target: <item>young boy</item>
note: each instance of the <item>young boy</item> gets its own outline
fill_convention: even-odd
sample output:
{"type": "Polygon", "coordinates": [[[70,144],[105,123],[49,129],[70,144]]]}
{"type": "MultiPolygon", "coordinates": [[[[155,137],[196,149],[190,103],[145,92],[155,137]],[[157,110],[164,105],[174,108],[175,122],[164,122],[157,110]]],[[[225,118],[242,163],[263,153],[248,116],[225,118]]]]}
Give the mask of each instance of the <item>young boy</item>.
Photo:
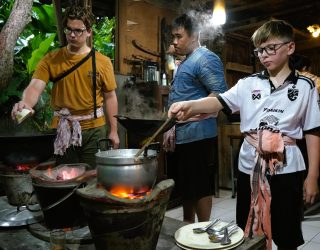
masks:
{"type": "Polygon", "coordinates": [[[177,120],[184,120],[196,114],[203,113],[214,113],[222,110],[229,114],[240,110],[241,121],[240,128],[245,137],[239,156],[239,168],[237,196],[237,223],[244,230],[247,237],[253,234],[266,235],[268,249],[272,247],[271,238],[279,249],[295,249],[304,243],[301,227],[303,200],[308,203],[313,203],[318,195],[319,157],[320,139],[318,134],[320,123],[319,95],[314,83],[311,79],[300,75],[295,71],[291,71],[288,64],[289,57],[295,50],[293,30],[289,24],[281,20],[272,20],[267,22],[254,32],[252,38],[255,48],[254,52],[266,70],[249,76],[239,81],[234,87],[217,97],[208,97],[197,100],[173,103],[168,112],[169,117],[176,115],[177,120]],[[305,134],[309,159],[308,173],[304,181],[305,164],[301,152],[294,141],[301,138],[305,134]]]}

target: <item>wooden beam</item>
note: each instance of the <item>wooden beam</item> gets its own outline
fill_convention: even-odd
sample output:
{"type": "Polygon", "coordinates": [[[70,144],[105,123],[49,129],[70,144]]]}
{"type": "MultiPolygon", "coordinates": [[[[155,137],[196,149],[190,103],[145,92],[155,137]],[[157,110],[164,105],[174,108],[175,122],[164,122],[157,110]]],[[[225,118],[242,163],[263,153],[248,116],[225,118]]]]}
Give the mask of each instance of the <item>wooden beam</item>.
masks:
{"type": "Polygon", "coordinates": [[[253,73],[253,66],[245,65],[237,63],[231,62],[227,62],[225,68],[226,66],[226,70],[231,70],[245,73],[249,73],[249,74],[253,73]]]}
{"type": "Polygon", "coordinates": [[[65,46],[66,44],[66,40],[65,35],[63,31],[64,28],[62,22],[62,11],[61,0],[53,0],[53,5],[56,19],[57,25],[57,32],[59,41],[61,46],[65,46]]]}
{"type": "Polygon", "coordinates": [[[301,51],[311,49],[320,47],[320,42],[319,38],[313,38],[315,39],[311,39],[299,42],[296,42],[296,49],[297,51],[301,51]]]}
{"type": "Polygon", "coordinates": [[[266,20],[264,20],[262,21],[256,22],[244,25],[231,27],[229,28],[230,27],[223,28],[224,32],[228,33],[238,31],[251,29],[256,28],[260,26],[266,22],[266,20]]]}

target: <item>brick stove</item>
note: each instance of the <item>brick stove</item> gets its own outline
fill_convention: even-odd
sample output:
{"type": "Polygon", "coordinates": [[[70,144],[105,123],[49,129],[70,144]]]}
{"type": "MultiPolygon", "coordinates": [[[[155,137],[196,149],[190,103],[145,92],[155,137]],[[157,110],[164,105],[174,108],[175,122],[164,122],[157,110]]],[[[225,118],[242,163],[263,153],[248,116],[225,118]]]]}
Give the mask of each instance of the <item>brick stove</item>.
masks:
{"type": "Polygon", "coordinates": [[[167,179],[155,185],[153,189],[142,198],[132,199],[120,198],[110,193],[105,189],[101,187],[95,182],[89,184],[85,187],[77,190],[77,194],[80,198],[80,203],[83,208],[93,240],[96,249],[119,250],[137,249],[142,250],[151,250],[156,248],[163,220],[169,199],[174,183],[173,179],[167,179]]]}

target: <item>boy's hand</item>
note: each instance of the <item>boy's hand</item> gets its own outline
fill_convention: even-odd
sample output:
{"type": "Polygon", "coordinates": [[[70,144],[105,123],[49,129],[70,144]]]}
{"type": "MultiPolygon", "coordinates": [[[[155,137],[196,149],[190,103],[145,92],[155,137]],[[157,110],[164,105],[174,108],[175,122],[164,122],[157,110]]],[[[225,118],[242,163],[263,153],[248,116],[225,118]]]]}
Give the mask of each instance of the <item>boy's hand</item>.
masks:
{"type": "Polygon", "coordinates": [[[308,177],[305,179],[303,192],[303,198],[305,202],[306,203],[313,204],[316,200],[317,196],[318,198],[319,191],[317,178],[314,178],[310,176],[306,176],[308,177]]]}
{"type": "Polygon", "coordinates": [[[177,120],[182,121],[186,120],[192,116],[192,114],[191,101],[183,101],[181,102],[177,102],[172,104],[169,109],[168,113],[168,117],[170,118],[173,116],[175,116],[177,120]]]}

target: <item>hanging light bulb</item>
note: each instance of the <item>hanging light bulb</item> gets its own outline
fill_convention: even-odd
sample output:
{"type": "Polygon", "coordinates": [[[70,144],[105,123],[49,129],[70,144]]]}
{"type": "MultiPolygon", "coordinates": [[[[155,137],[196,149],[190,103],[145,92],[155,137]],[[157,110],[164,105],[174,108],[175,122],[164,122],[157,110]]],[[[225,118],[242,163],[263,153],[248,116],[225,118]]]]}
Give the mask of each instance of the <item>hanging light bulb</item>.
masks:
{"type": "Polygon", "coordinates": [[[212,18],[212,23],[215,25],[223,25],[226,21],[225,3],[225,1],[223,0],[215,0],[214,3],[213,13],[212,18]]]}
{"type": "Polygon", "coordinates": [[[319,37],[320,33],[320,26],[316,24],[312,25],[307,27],[308,31],[312,34],[312,36],[316,38],[319,37]]]}

